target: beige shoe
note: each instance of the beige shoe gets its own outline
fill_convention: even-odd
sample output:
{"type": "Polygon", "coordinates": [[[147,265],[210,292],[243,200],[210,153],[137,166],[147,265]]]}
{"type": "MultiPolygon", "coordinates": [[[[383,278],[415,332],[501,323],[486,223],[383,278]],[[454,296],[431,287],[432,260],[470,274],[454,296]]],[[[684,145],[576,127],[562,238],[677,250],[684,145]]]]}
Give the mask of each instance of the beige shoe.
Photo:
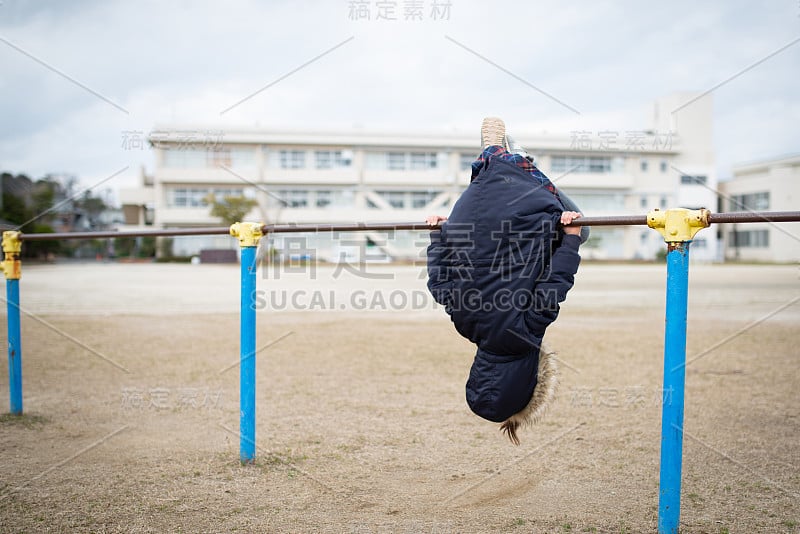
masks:
{"type": "Polygon", "coordinates": [[[494,117],[487,117],[483,119],[481,129],[481,142],[482,150],[490,146],[500,146],[506,148],[506,142],[505,125],[502,119],[494,117]]]}

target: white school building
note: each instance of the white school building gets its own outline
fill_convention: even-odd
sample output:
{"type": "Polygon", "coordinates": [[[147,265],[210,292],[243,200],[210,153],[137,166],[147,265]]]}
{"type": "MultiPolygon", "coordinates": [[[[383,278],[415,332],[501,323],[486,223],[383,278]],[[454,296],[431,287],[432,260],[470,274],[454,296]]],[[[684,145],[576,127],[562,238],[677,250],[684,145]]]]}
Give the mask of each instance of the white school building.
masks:
{"type": "MultiPolygon", "coordinates": [[[[427,214],[447,214],[470,180],[470,165],[480,151],[478,125],[473,133],[454,134],[350,131],[281,131],[266,129],[222,129],[195,125],[156,127],[149,137],[156,163],[152,174],[143,174],[141,186],[120,191],[127,228],[179,228],[220,225],[204,199],[209,195],[242,195],[258,202],[246,219],[271,223],[422,222],[427,214]]],[[[688,103],[697,95],[683,92],[657,100],[639,130],[570,131],[557,134],[510,132],[536,159],[537,166],[589,216],[646,214],[650,209],[717,207],[717,180],[714,167],[711,96],[688,103]]],[[[316,258],[329,261],[353,260],[382,261],[420,259],[428,239],[426,233],[398,231],[394,233],[274,235],[269,244],[284,255],[316,258]]],[[[665,246],[659,234],[647,227],[593,228],[591,240],[581,248],[582,257],[613,260],[652,259],[665,246]]],[[[179,256],[196,255],[203,249],[235,247],[232,239],[223,235],[175,239],[172,252],[179,256]]],[[[709,261],[721,258],[715,232],[701,232],[693,245],[693,260],[709,261]]]]}
{"type": "MultiPolygon", "coordinates": [[[[721,203],[726,211],[800,211],[800,154],[738,165],[733,168],[733,179],[720,184],[721,203]]],[[[724,256],[728,260],[789,263],[800,261],[800,222],[774,223],[727,224],[723,228],[724,256]]]]}

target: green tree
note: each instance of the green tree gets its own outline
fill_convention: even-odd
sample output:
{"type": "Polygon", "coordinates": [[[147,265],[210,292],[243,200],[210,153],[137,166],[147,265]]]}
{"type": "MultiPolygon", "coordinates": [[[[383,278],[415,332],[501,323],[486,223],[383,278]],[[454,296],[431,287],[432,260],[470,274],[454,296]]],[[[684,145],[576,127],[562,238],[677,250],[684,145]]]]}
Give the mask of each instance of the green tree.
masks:
{"type": "Polygon", "coordinates": [[[3,206],[2,212],[0,212],[0,218],[17,225],[25,223],[29,218],[29,213],[24,198],[11,193],[3,192],[2,198],[3,206]]]}
{"type": "MultiPolygon", "coordinates": [[[[41,214],[45,213],[53,207],[55,203],[56,192],[59,190],[59,184],[48,179],[43,179],[36,182],[33,186],[31,196],[31,205],[32,211],[36,214],[41,214]]],[[[41,218],[48,220],[52,219],[52,214],[48,213],[41,218]]]]}
{"type": "Polygon", "coordinates": [[[28,199],[33,188],[33,181],[28,177],[22,174],[15,176],[10,173],[4,172],[0,178],[2,181],[2,208],[0,211],[0,218],[10,223],[17,225],[21,225],[29,221],[31,217],[31,212],[28,205],[28,199]]]}
{"type": "Polygon", "coordinates": [[[122,237],[114,239],[114,250],[117,257],[131,257],[135,251],[136,245],[136,238],[132,237],[122,237]]]}
{"type": "Polygon", "coordinates": [[[173,259],[173,250],[174,238],[168,237],[162,237],[158,246],[159,254],[162,259],[173,259]]]}
{"type": "Polygon", "coordinates": [[[220,218],[224,224],[230,225],[236,222],[240,222],[257,204],[256,200],[247,198],[243,196],[223,196],[221,200],[216,198],[214,194],[210,194],[204,198],[208,204],[211,205],[211,215],[220,218]]]}
{"type": "MultiPolygon", "coordinates": [[[[2,182],[2,205],[0,209],[0,219],[17,226],[24,233],[52,233],[55,226],[62,224],[70,226],[79,209],[92,220],[97,218],[107,207],[101,199],[93,196],[87,191],[80,200],[72,200],[71,193],[77,184],[77,177],[71,176],[65,178],[51,175],[35,181],[23,174],[15,175],[5,172],[0,175],[2,182]]],[[[64,242],[50,241],[33,241],[23,246],[23,257],[41,257],[56,253],[71,253],[79,247],[64,242]]]]}
{"type": "Polygon", "coordinates": [[[98,197],[91,196],[90,191],[86,191],[80,200],[76,201],[76,206],[84,210],[93,219],[100,215],[103,212],[109,208],[102,199],[98,197]]]}

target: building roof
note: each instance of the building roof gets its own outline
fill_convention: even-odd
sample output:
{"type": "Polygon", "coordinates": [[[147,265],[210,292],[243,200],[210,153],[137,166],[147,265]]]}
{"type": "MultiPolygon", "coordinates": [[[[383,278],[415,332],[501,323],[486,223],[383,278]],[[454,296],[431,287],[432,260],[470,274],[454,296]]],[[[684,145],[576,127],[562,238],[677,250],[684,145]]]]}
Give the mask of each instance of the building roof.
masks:
{"type": "MultiPolygon", "coordinates": [[[[476,153],[480,149],[479,132],[412,132],[351,129],[347,130],[276,130],[260,128],[228,128],[192,125],[164,125],[154,127],[147,139],[153,146],[176,145],[222,145],[247,144],[364,147],[448,148],[476,153]]],[[[601,147],[602,132],[579,132],[527,134],[523,132],[514,136],[522,145],[534,152],[545,150],[665,154],[674,154],[680,152],[680,137],[673,132],[668,141],[647,130],[608,132],[616,135],[616,145],[610,149],[601,147]],[[631,149],[624,149],[626,135],[637,134],[641,146],[631,149]],[[576,141],[581,133],[590,135],[582,140],[591,144],[576,147],[576,141]]]]}
{"type": "Polygon", "coordinates": [[[753,174],[767,171],[770,167],[780,167],[800,165],[800,153],[796,154],[782,155],[776,157],[748,162],[741,163],[733,166],[732,170],[734,176],[753,174]]]}

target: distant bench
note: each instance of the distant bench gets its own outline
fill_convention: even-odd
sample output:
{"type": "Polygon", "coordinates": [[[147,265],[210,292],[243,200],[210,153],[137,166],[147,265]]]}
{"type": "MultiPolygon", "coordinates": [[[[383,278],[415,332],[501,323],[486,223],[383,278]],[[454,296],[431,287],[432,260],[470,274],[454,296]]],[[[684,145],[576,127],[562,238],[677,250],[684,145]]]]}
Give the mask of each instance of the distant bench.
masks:
{"type": "Polygon", "coordinates": [[[200,263],[238,263],[237,249],[202,249],[200,252],[200,263]]]}

